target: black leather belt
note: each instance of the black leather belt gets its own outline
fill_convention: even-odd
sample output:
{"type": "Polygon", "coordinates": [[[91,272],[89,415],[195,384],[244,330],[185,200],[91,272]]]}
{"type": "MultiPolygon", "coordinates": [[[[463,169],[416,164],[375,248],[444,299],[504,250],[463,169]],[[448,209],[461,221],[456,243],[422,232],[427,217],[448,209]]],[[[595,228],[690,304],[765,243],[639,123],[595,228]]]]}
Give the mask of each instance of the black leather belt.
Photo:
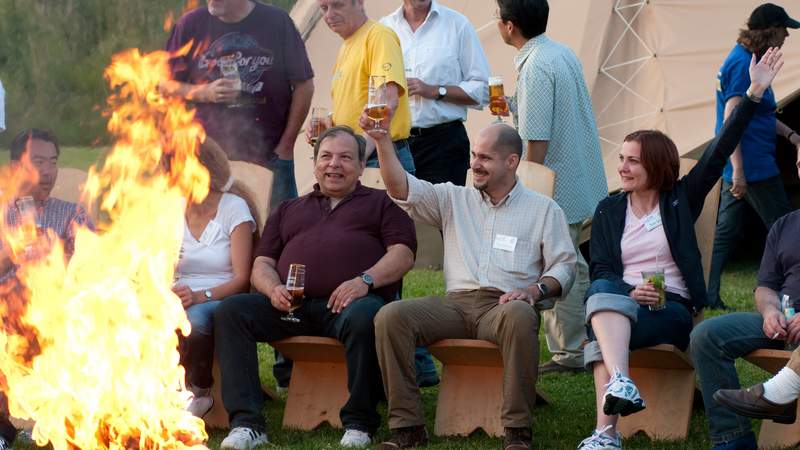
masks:
{"type": "Polygon", "coordinates": [[[436,125],[426,128],[413,127],[410,131],[410,137],[417,137],[434,133],[438,133],[445,129],[455,126],[461,125],[463,123],[459,120],[457,120],[436,125]]]}

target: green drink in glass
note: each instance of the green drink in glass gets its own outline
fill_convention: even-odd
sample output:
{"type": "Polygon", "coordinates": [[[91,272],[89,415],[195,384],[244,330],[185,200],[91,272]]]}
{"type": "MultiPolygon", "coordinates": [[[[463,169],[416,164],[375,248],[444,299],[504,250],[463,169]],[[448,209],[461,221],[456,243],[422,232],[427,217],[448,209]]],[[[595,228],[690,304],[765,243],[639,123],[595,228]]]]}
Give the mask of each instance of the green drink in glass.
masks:
{"type": "Polygon", "coordinates": [[[648,307],[652,311],[658,311],[666,308],[665,287],[665,275],[663,269],[656,269],[658,270],[644,271],[642,273],[642,278],[645,283],[651,283],[658,293],[659,295],[659,299],[657,303],[648,307]]]}

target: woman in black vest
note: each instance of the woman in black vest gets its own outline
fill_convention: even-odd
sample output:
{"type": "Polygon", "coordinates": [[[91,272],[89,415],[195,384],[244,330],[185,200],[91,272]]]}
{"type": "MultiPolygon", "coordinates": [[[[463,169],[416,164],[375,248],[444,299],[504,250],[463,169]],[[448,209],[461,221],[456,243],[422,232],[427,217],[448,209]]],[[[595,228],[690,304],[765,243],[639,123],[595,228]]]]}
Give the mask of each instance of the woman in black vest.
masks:
{"type": "Polygon", "coordinates": [[[579,450],[622,448],[620,437],[615,429],[618,416],[632,414],[646,407],[628,373],[629,350],[667,343],[685,349],[688,345],[693,315],[707,304],[701,257],[694,231],[694,224],[702,210],[706,196],[720,177],[727,159],[734,150],[750,120],[762,95],[782,65],[782,56],[778,49],[770,49],[757,65],[753,59],[750,69],[751,84],[746,97],[738,106],[689,174],[679,180],[679,155],[674,142],[661,132],[653,130],[636,131],[626,137],[619,155],[618,171],[622,182],[622,191],[601,201],[596,210],[592,227],[590,275],[593,284],[587,292],[586,312],[589,340],[584,350],[584,363],[594,374],[597,404],[597,420],[595,432],[580,444],[579,450]]]}

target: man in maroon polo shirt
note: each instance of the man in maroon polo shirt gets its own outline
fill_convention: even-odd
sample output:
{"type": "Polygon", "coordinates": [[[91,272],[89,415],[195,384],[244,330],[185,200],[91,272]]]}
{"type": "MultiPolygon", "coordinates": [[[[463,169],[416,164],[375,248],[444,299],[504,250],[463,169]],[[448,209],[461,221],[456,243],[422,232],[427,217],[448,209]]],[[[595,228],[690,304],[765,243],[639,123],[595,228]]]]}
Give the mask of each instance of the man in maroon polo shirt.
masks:
{"type": "Polygon", "coordinates": [[[248,449],[267,442],[255,342],[270,342],[296,335],[328,336],[339,340],[345,345],[350,397],[339,413],[346,431],[340,443],[344,447],[367,447],[381,421],[375,407],[384,394],[375,347],[373,318],[384,304],[396,298],[400,280],[413,266],[416,241],[413,221],[382,191],[361,186],[359,179],[365,166],[365,140],[347,127],[335,127],[327,130],[320,136],[314,150],[316,184],[312,193],[283,203],[269,218],[256,253],[251,282],[259,293],[231,297],[219,306],[215,314],[216,347],[222,374],[222,397],[230,418],[232,430],[220,448],[248,449]],[[291,297],[285,286],[289,264],[305,264],[305,303],[293,313],[300,320],[296,323],[281,320],[289,311],[291,297]]]}

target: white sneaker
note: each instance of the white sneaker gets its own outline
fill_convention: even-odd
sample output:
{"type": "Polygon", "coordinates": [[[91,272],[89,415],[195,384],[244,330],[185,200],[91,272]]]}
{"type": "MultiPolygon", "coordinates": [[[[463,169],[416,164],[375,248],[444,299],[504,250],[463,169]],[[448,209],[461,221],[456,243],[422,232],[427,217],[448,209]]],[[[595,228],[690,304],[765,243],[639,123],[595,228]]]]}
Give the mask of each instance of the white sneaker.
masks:
{"type": "Polygon", "coordinates": [[[186,409],[189,412],[196,417],[201,418],[207,414],[211,409],[214,403],[214,402],[211,392],[211,388],[200,388],[193,385],[188,385],[187,387],[190,392],[192,392],[192,398],[186,409]]]}
{"type": "Polygon", "coordinates": [[[11,446],[4,438],[0,437],[0,450],[11,450],[11,446]]]}
{"type": "Polygon", "coordinates": [[[340,442],[340,446],[344,447],[357,448],[364,448],[370,445],[372,441],[368,433],[359,430],[351,429],[347,429],[340,442]]]}
{"type": "Polygon", "coordinates": [[[235,427],[230,431],[228,435],[221,443],[220,448],[223,449],[248,450],[261,445],[268,444],[267,434],[247,427],[235,427]]]}
{"type": "Polygon", "coordinates": [[[578,446],[578,450],[622,450],[620,433],[617,432],[613,438],[604,432],[611,427],[607,426],[600,430],[595,430],[591,436],[583,440],[578,446]]]}
{"type": "Polygon", "coordinates": [[[604,414],[609,415],[617,415],[626,416],[643,410],[646,406],[645,402],[640,396],[638,389],[630,378],[623,376],[616,367],[609,383],[605,385],[607,387],[604,400],[603,409],[604,414]]]}

